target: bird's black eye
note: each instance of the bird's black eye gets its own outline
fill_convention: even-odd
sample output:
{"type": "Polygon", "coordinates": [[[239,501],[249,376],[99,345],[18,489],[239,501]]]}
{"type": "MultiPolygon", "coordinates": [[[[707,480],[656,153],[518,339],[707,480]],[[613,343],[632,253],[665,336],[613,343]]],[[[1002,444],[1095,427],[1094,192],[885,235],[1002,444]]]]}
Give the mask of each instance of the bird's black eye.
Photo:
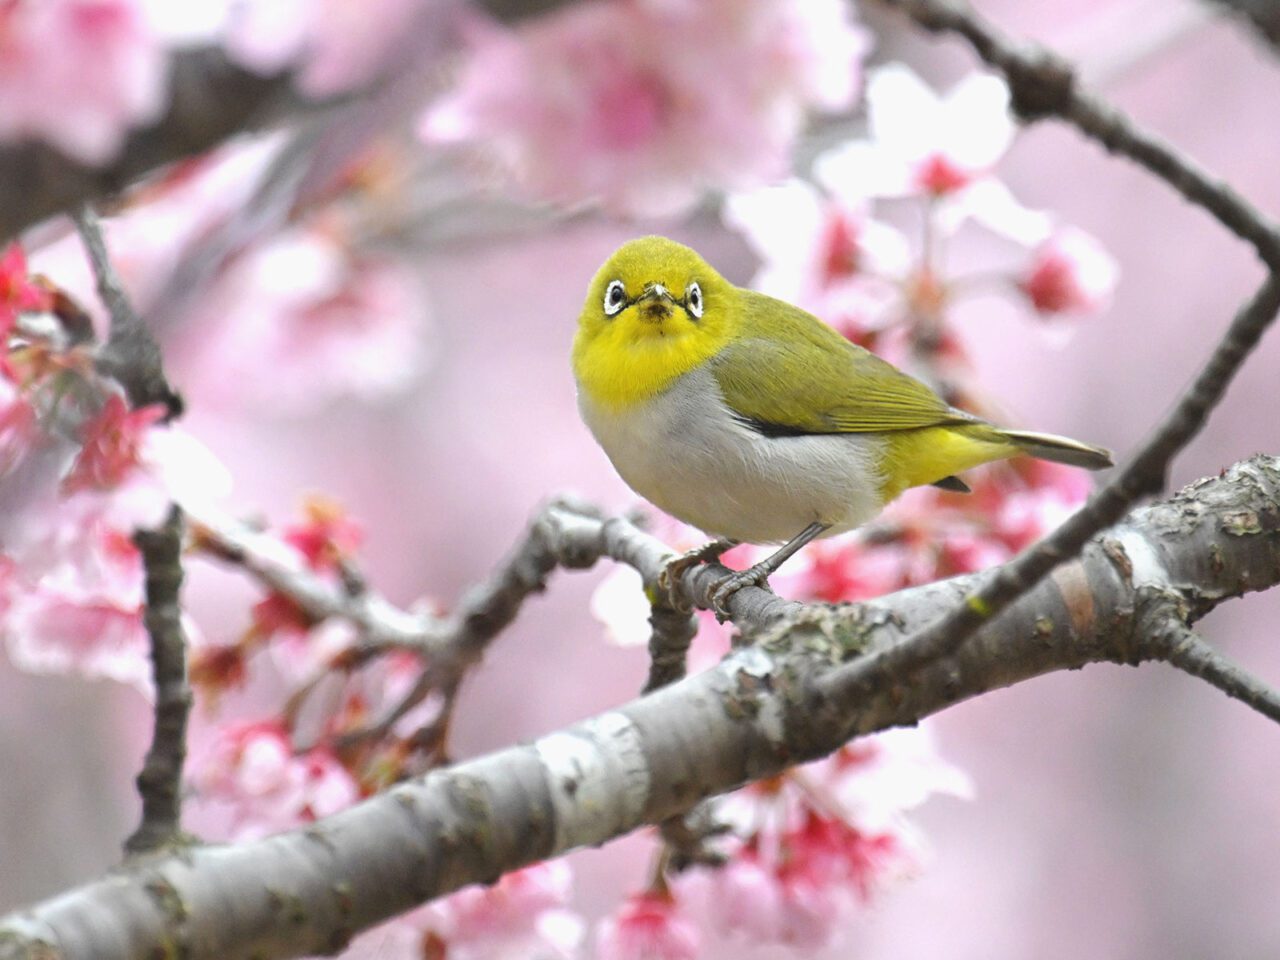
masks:
{"type": "Polygon", "coordinates": [[[613,280],[608,285],[605,292],[603,305],[604,313],[608,316],[612,316],[621,311],[627,302],[625,287],[620,280],[613,280]]]}
{"type": "Polygon", "coordinates": [[[699,285],[696,281],[690,283],[686,291],[686,305],[689,312],[694,318],[699,319],[703,316],[704,307],[703,296],[699,285]]]}

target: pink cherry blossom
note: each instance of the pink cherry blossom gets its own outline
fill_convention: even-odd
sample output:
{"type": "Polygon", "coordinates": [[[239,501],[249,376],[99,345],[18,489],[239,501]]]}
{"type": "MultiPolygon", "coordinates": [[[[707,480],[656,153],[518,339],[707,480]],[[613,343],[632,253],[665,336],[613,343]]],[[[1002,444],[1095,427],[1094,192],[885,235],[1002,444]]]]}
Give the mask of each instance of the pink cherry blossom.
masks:
{"type": "Polygon", "coordinates": [[[707,900],[712,922],[721,933],[769,942],[778,942],[782,937],[785,895],[776,873],[762,864],[753,848],[736,852],[723,867],[708,872],[712,890],[707,900]]]}
{"type": "Polygon", "coordinates": [[[9,378],[0,373],[0,478],[4,477],[32,448],[40,436],[34,407],[9,378]]]}
{"type": "Polygon", "coordinates": [[[831,0],[795,4],[772,0],[713,0],[703,3],[615,0],[574,6],[512,31],[487,23],[473,29],[472,54],[461,73],[457,89],[432,107],[421,129],[428,142],[479,142],[538,199],[562,203],[596,199],[612,210],[634,215],[671,215],[688,209],[708,187],[743,187],[782,175],[806,110],[845,108],[857,90],[859,63],[868,46],[867,34],[849,20],[848,5],[831,0]]]}
{"type": "Polygon", "coordinates": [[[852,142],[825,155],[815,165],[816,175],[831,189],[841,196],[900,196],[917,193],[950,198],[988,175],[1011,143],[1016,128],[1008,111],[1009,93],[1002,80],[986,73],[967,76],[946,97],[939,97],[907,66],[894,62],[870,72],[867,85],[870,140],[852,142]]]}
{"type": "Polygon", "coordinates": [[[507,874],[490,887],[467,887],[436,904],[437,923],[435,929],[448,946],[449,960],[520,960],[527,957],[568,960],[575,956],[584,933],[583,920],[568,908],[572,890],[572,875],[568,863],[558,860],[538,864],[507,874]]]}
{"type": "Polygon", "coordinates": [[[583,920],[568,908],[573,878],[568,864],[562,860],[541,863],[507,874],[490,887],[470,887],[390,921],[360,936],[339,956],[340,960],[519,960],[570,960],[578,956],[584,929],[583,920]]]}
{"type": "Polygon", "coordinates": [[[694,960],[699,954],[700,937],[696,927],[680,911],[677,903],[669,893],[646,892],[628,897],[614,915],[602,921],[597,931],[596,944],[596,960],[694,960]]]}
{"type": "Polygon", "coordinates": [[[70,470],[62,479],[62,493],[67,496],[81,490],[109,490],[119,486],[140,466],[140,453],[145,433],[164,417],[164,406],[154,405],[131,411],[127,407],[122,395],[112,392],[99,412],[84,425],[81,449],[70,470]]]}
{"type": "Polygon", "coordinates": [[[225,44],[230,55],[248,68],[263,73],[274,73],[289,67],[298,69],[298,84],[309,96],[328,97],[372,82],[385,70],[388,59],[404,45],[404,38],[425,22],[424,12],[443,5],[436,0],[255,0],[232,7],[226,27],[225,44]]]}
{"type": "Polygon", "coordinates": [[[229,840],[254,838],[310,822],[350,806],[360,797],[359,786],[331,752],[319,747],[297,755],[285,729],[278,721],[265,721],[224,727],[202,756],[193,758],[192,779],[196,790],[197,816],[223,832],[229,840]]]}
{"type": "Polygon", "coordinates": [[[36,673],[76,673],[128,683],[149,694],[151,680],[147,638],[143,623],[143,575],[140,555],[126,533],[121,533],[83,502],[60,509],[39,542],[26,543],[23,552],[8,562],[4,585],[8,600],[3,627],[9,654],[16,667],[36,673]]]}
{"type": "Polygon", "coordinates": [[[337,501],[317,495],[310,495],[303,500],[303,521],[286,524],[281,533],[282,540],[297,550],[309,568],[318,572],[333,572],[358,549],[363,539],[363,529],[347,515],[345,509],[337,501]]]}
{"type": "Polygon", "coordinates": [[[849,817],[865,829],[878,830],[895,823],[902,814],[915,809],[933,796],[948,796],[972,800],[974,789],[971,777],[939,754],[933,729],[928,723],[911,728],[896,728],[854,741],[831,756],[804,769],[824,783],[849,817]]]}
{"type": "Polygon", "coordinates": [[[48,309],[51,301],[50,291],[30,280],[26,257],[20,244],[12,243],[0,253],[0,346],[6,340],[21,312],[48,309]]]}
{"type": "Polygon", "coordinates": [[[855,315],[863,327],[877,325],[900,298],[897,287],[907,272],[911,260],[907,241],[899,231],[874,219],[866,201],[846,202],[827,196],[806,182],[794,180],[729,196],[724,207],[725,222],[742,233],[763,262],[752,282],[754,288],[812,311],[835,326],[855,315]]]}
{"type": "Polygon", "coordinates": [[[46,140],[73,159],[88,164],[102,164],[116,155],[129,129],[157,118],[166,94],[167,52],[136,0],[16,0],[0,7],[0,139],[9,141],[32,137],[46,140]]]}
{"type": "Polygon", "coordinates": [[[1063,227],[1037,247],[1017,284],[1036,310],[1043,315],[1079,315],[1096,313],[1105,308],[1115,287],[1118,271],[1117,263],[1096,240],[1084,231],[1071,227],[1063,227]]]}
{"type": "Polygon", "coordinates": [[[691,897],[701,891],[712,921],[724,932],[811,950],[833,942],[851,912],[878,890],[919,869],[923,845],[905,815],[930,797],[942,794],[969,797],[973,789],[966,775],[939,757],[927,728],[890,731],[855,741],[832,756],[739,791],[721,803],[719,813],[735,828],[740,841],[724,867],[698,871],[684,891],[691,897]]]}
{"type": "Polygon", "coordinates": [[[320,229],[298,227],[286,231],[244,253],[204,297],[190,324],[191,335],[180,344],[174,358],[182,368],[191,393],[205,400],[295,415],[311,412],[339,395],[375,400],[405,388],[424,363],[424,294],[408,265],[394,259],[353,253],[338,237],[320,229]]]}

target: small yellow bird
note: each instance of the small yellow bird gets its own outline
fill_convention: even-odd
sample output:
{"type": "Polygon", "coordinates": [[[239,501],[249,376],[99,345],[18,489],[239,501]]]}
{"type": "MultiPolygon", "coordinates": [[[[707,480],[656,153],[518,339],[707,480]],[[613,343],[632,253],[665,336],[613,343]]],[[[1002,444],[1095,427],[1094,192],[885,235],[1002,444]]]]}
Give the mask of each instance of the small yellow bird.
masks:
{"type": "Polygon", "coordinates": [[[573,345],[572,360],[582,417],[628,486],[661,509],[719,539],[673,563],[683,565],[712,560],[735,542],[784,544],[774,555],[716,584],[712,605],[723,614],[729,595],[747,584],[763,584],[778,566],[811,540],[842,533],[866,522],[908,487],[932,484],[955,490],[968,490],[955,474],[980,464],[1023,454],[1093,470],[1113,465],[1108,451],[1059,436],[1005,429],[948,405],[927,386],[846,339],[812,315],[786,302],[730,284],[692,249],[663,237],[650,236],[626,242],[607,260],[591,282],[573,345]]]}

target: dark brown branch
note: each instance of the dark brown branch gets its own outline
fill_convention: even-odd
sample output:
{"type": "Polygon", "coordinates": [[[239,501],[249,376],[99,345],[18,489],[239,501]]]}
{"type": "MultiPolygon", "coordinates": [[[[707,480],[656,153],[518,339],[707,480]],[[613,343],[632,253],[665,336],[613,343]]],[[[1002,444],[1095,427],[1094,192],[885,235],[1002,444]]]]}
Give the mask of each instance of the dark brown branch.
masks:
{"type": "Polygon", "coordinates": [[[149,636],[155,689],[154,730],[151,744],[136,782],[142,802],[141,824],[125,843],[126,853],[135,854],[149,851],[181,839],[181,783],[186,751],[186,729],[192,698],[186,675],[186,640],[182,627],[179,595],[183,579],[181,562],[182,516],[175,506],[163,526],[153,531],[137,531],[133,539],[142,554],[145,571],[145,624],[149,636]]]}
{"type": "Polygon", "coordinates": [[[99,218],[89,206],[84,206],[75,214],[74,219],[94,272],[99,295],[111,318],[110,336],[98,359],[99,368],[122,385],[133,409],[159,403],[167,409],[167,419],[175,419],[183,413],[183,399],[171,388],[164,374],[161,351],[158,344],[131,304],[107,251],[104,233],[99,218]]]}
{"type": "Polygon", "coordinates": [[[1250,27],[1256,31],[1257,35],[1269,45],[1274,53],[1280,50],[1280,3],[1275,0],[1212,0],[1215,4],[1232,12],[1239,18],[1247,21],[1250,27]]]}
{"type": "Polygon", "coordinates": [[[179,53],[173,56],[170,103],[164,116],[153,127],[130,134],[117,160],[96,169],[71,160],[44,143],[28,143],[0,148],[0,237],[9,237],[54,214],[113,196],[150,171],[174,160],[206,151],[231,136],[260,127],[272,117],[300,104],[288,76],[262,77],[233,65],[220,50],[204,49],[179,53]]]}
{"type": "Polygon", "coordinates": [[[823,681],[823,693],[839,698],[867,697],[870,687],[890,677],[904,677],[923,665],[953,652],[980,628],[1035,585],[1061,563],[1077,555],[1091,537],[1120,519],[1136,500],[1162,490],[1172,458],[1200,431],[1210,411],[1216,406],[1230,382],[1280,309],[1280,281],[1270,275],[1253,299],[1237,314],[1226,334],[1188,391],[1137,454],[1056,531],[989,575],[965,600],[899,647],[851,663],[823,681]]]}

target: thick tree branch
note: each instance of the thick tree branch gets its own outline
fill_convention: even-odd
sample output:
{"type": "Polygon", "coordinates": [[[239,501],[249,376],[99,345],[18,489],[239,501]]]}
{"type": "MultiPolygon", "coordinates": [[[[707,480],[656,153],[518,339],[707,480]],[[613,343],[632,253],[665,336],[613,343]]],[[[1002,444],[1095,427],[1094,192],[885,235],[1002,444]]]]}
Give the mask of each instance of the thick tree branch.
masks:
{"type": "Polygon", "coordinates": [[[136,784],[143,803],[140,827],[126,840],[125,851],[136,854],[152,850],[181,838],[181,788],[186,749],[186,729],[192,698],[186,675],[186,639],[182,628],[179,595],[183,579],[181,562],[182,516],[175,506],[163,526],[153,531],[138,531],[133,538],[141,552],[145,570],[145,623],[150,640],[155,690],[154,729],[152,741],[136,784]]]}
{"type": "MultiPolygon", "coordinates": [[[[1280,583],[1280,458],[1258,457],[1133,514],[1028,594],[951,657],[926,665],[908,685],[887,685],[857,703],[834,702],[814,693],[818,679],[858,652],[890,649],[972,590],[974,576],[930,585],[857,606],[800,605],[752,589],[740,617],[756,642],[741,646],[720,665],[561,732],[417,778],[309,828],[242,845],[193,850],[136,864],[0,921],[0,958],[140,958],[173,952],[194,959],[232,956],[283,957],[335,950],[358,931],[433,897],[513,868],[668,819],[707,797],[836,749],[850,736],[917,720],[961,700],[1047,672],[1106,661],[1131,663],[1167,657],[1167,645],[1143,634],[1142,599],[1157,590],[1176,598],[1191,622],[1227,598],[1280,583]]],[[[607,555],[635,565],[652,587],[671,552],[630,524],[551,505],[542,516],[556,554],[580,566],[607,555]]],[[[697,568],[681,578],[703,600],[718,571],[697,568]]]]}

